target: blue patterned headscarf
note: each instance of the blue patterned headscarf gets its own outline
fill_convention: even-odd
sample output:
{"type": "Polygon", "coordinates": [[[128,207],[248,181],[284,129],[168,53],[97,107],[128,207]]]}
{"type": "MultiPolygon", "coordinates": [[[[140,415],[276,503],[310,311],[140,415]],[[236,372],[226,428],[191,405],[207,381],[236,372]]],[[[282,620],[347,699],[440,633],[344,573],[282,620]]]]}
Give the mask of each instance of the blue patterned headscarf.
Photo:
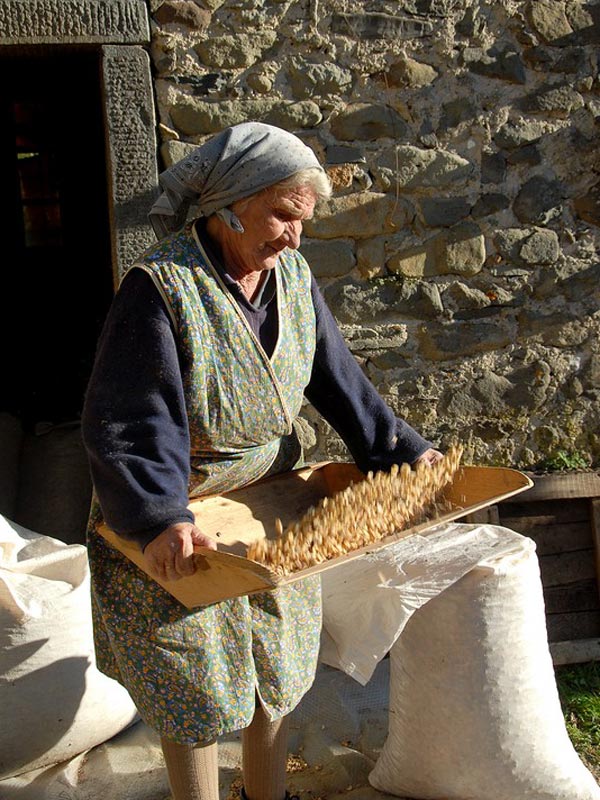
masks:
{"type": "Polygon", "coordinates": [[[207,216],[225,209],[233,203],[281,181],[304,169],[321,167],[313,151],[296,136],[277,127],[257,122],[249,122],[230,127],[215,136],[161,174],[158,179],[163,192],[151,208],[149,218],[158,239],[180,229],[185,224],[190,205],[196,206],[200,216],[207,216]]]}

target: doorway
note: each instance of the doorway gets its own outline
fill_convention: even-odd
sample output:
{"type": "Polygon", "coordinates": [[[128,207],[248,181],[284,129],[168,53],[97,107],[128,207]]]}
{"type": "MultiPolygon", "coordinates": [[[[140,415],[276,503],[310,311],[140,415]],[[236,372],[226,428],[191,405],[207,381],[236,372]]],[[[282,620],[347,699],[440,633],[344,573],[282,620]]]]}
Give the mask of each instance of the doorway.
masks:
{"type": "Polygon", "coordinates": [[[91,367],[96,341],[113,292],[107,200],[104,130],[100,84],[99,51],[49,52],[44,55],[0,58],[0,68],[6,77],[0,82],[0,174],[6,177],[0,183],[0,212],[5,222],[3,288],[11,319],[4,318],[2,344],[5,349],[5,379],[1,397],[2,410],[16,414],[28,431],[41,423],[57,424],[77,420],[81,411],[82,399],[91,367]]]}
{"type": "MultiPolygon", "coordinates": [[[[36,531],[54,536],[64,529],[66,505],[75,494],[85,508],[89,502],[89,478],[79,436],[79,422],[85,390],[93,362],[97,340],[113,294],[103,112],[99,48],[32,48],[0,56],[0,216],[3,222],[3,259],[0,290],[4,299],[1,330],[3,376],[0,404],[3,426],[17,424],[22,437],[15,466],[0,511],[36,531]],[[41,519],[39,506],[44,504],[43,518],[62,507],[61,521],[48,525],[41,519]]],[[[10,469],[5,457],[3,470],[10,469]]]]}

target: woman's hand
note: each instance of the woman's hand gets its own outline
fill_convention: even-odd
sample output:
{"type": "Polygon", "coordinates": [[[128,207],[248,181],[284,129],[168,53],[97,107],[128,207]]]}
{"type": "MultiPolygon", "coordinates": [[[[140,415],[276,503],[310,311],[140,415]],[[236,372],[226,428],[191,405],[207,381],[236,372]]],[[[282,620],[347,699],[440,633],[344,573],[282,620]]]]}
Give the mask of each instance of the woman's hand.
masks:
{"type": "Polygon", "coordinates": [[[430,448],[417,458],[413,465],[416,466],[420,463],[424,463],[430,466],[439,461],[445,456],[440,451],[430,448]]]}
{"type": "Polygon", "coordinates": [[[215,542],[204,534],[194,525],[190,523],[174,523],[147,545],[144,551],[144,557],[150,573],[159,579],[173,581],[193,574],[196,570],[193,555],[193,546],[202,546],[216,551],[217,547],[215,542]]]}

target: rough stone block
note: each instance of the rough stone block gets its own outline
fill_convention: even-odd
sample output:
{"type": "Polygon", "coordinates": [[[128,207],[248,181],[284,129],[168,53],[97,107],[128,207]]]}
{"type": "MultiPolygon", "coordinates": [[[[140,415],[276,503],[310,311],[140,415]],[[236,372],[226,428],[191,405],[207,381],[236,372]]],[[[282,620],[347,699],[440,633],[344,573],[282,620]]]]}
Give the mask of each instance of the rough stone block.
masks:
{"type": "Polygon", "coordinates": [[[277,125],[289,130],[312,127],[322,120],[322,116],[318,106],[314,102],[307,100],[294,103],[284,103],[273,98],[259,98],[243,100],[206,101],[183,96],[171,107],[171,115],[174,125],[184,134],[190,136],[216,133],[229,126],[250,120],[255,120],[277,125]]]}
{"type": "Polygon", "coordinates": [[[524,65],[520,54],[510,49],[501,50],[491,49],[482,59],[473,61],[469,65],[470,70],[482,76],[504,80],[513,83],[522,84],[526,84],[526,74],[524,65]]]}
{"type": "Polygon", "coordinates": [[[318,278],[342,277],[352,271],[356,263],[352,244],[343,241],[325,242],[312,242],[302,243],[300,250],[308,262],[314,275],[318,278]]]}
{"type": "Polygon", "coordinates": [[[362,148],[351,145],[329,145],[326,150],[326,163],[333,165],[347,163],[365,163],[365,155],[362,148]]]}
{"type": "Polygon", "coordinates": [[[310,238],[330,239],[347,237],[357,239],[370,238],[388,232],[400,230],[413,218],[414,212],[410,203],[403,199],[396,199],[393,195],[373,192],[362,192],[339,197],[335,197],[319,205],[314,217],[304,223],[305,232],[310,238]]]}
{"type": "Polygon", "coordinates": [[[443,104],[438,131],[446,131],[455,127],[464,122],[473,122],[477,115],[477,107],[475,103],[471,98],[465,97],[455,98],[443,104]]]}
{"type": "Polygon", "coordinates": [[[311,98],[315,96],[340,95],[351,90],[353,79],[351,71],[330,62],[314,64],[304,60],[296,59],[291,65],[289,69],[290,84],[295,97],[302,99],[311,98]]]}
{"type": "Polygon", "coordinates": [[[357,14],[336,12],[332,14],[331,25],[332,32],[355,39],[413,39],[426,36],[433,31],[433,23],[428,20],[421,20],[408,17],[401,17],[383,13],[365,13],[357,14]]]}
{"type": "Polygon", "coordinates": [[[514,165],[519,164],[523,164],[536,165],[541,163],[542,157],[537,143],[524,145],[510,152],[507,157],[507,162],[514,165]]]}
{"type": "Polygon", "coordinates": [[[511,382],[503,376],[495,373],[490,370],[485,370],[482,376],[474,381],[471,388],[473,396],[481,402],[487,416],[499,416],[505,414],[509,407],[506,396],[509,391],[514,386],[511,382]]]}
{"type": "Polygon", "coordinates": [[[527,6],[527,15],[532,26],[535,31],[545,42],[550,43],[572,34],[573,30],[569,22],[565,12],[565,3],[560,0],[531,0],[527,6]]]}
{"type": "Polygon", "coordinates": [[[573,203],[577,215],[582,219],[600,228],[600,183],[597,183],[586,193],[574,199],[573,203]]]}
{"type": "Polygon", "coordinates": [[[441,313],[442,307],[437,287],[431,287],[421,282],[400,280],[394,277],[373,280],[367,286],[349,278],[324,289],[325,299],[339,322],[351,324],[362,324],[366,318],[373,321],[389,318],[390,312],[411,319],[433,319],[441,313]]]}
{"type": "Polygon", "coordinates": [[[564,294],[566,300],[570,303],[581,303],[582,306],[589,309],[591,313],[596,313],[600,304],[600,263],[596,262],[590,265],[586,265],[570,276],[561,282],[561,290],[564,294]]]}
{"type": "Polygon", "coordinates": [[[423,245],[405,250],[395,254],[389,258],[386,264],[390,272],[410,278],[415,278],[430,277],[440,274],[435,257],[435,250],[430,243],[425,242],[423,245]]]}
{"type": "Polygon", "coordinates": [[[537,141],[544,134],[545,126],[542,121],[536,121],[518,120],[515,122],[508,122],[497,131],[493,138],[496,145],[501,148],[506,149],[514,149],[537,141]]]}
{"type": "Polygon", "coordinates": [[[209,25],[211,18],[210,12],[206,9],[202,9],[196,3],[191,0],[166,0],[166,2],[162,2],[153,14],[154,20],[161,25],[173,23],[183,25],[198,31],[204,30],[209,25]]]}
{"type": "Polygon", "coordinates": [[[486,256],[485,239],[478,225],[472,222],[463,222],[456,225],[436,240],[437,258],[440,273],[449,274],[473,275],[481,271],[485,262],[486,256]]]}
{"type": "Polygon", "coordinates": [[[490,306],[492,301],[488,295],[484,292],[459,281],[455,281],[442,292],[442,300],[444,307],[452,311],[463,310],[481,309],[490,306]]]}
{"type": "Polygon", "coordinates": [[[558,236],[554,230],[544,230],[540,229],[532,233],[523,243],[520,248],[519,253],[520,259],[525,263],[529,265],[548,265],[557,261],[560,254],[560,249],[558,236]]]}
{"type": "Polygon", "coordinates": [[[563,190],[557,181],[540,176],[534,176],[525,183],[514,200],[513,210],[517,218],[523,223],[544,224],[556,216],[560,211],[563,194],[563,190]]]}
{"type": "Polygon", "coordinates": [[[509,198],[505,195],[501,193],[487,193],[479,197],[471,211],[471,215],[474,219],[478,219],[486,217],[508,208],[510,204],[509,198]]]}
{"type": "Polygon", "coordinates": [[[454,153],[444,150],[428,150],[415,147],[411,145],[401,145],[394,148],[390,148],[383,152],[377,161],[377,165],[391,171],[399,187],[406,189],[455,187],[462,184],[473,173],[473,166],[469,161],[454,153]]]}
{"type": "Polygon", "coordinates": [[[467,355],[498,350],[503,348],[514,341],[514,327],[510,321],[505,321],[500,324],[496,318],[486,321],[455,321],[450,325],[436,325],[430,324],[419,329],[418,333],[419,351],[423,357],[435,361],[455,359],[463,359],[467,355]]]}
{"type": "Polygon", "coordinates": [[[574,35],[565,37],[561,44],[573,44],[578,46],[593,45],[600,43],[600,8],[596,3],[575,1],[577,2],[568,2],[566,6],[566,15],[569,23],[574,31],[574,35]]]}
{"type": "Polygon", "coordinates": [[[385,237],[376,237],[358,242],[356,255],[358,268],[362,276],[366,278],[373,278],[383,274],[385,267],[385,237]]]}
{"type": "Polygon", "coordinates": [[[160,151],[161,153],[162,161],[165,167],[168,167],[184,158],[192,152],[197,146],[193,144],[179,141],[180,140],[169,140],[161,145],[160,151]]]}
{"type": "Polygon", "coordinates": [[[455,224],[469,215],[471,208],[471,204],[466,197],[453,197],[449,198],[424,198],[420,201],[421,215],[426,225],[430,227],[449,227],[455,224]]]}
{"type": "Polygon", "coordinates": [[[541,113],[541,112],[566,116],[584,106],[584,100],[581,94],[568,85],[561,86],[550,86],[544,87],[523,99],[522,104],[523,110],[536,113],[541,113]]]}
{"type": "Polygon", "coordinates": [[[277,35],[274,30],[265,30],[252,35],[241,33],[234,35],[228,35],[209,37],[198,44],[194,49],[204,64],[210,67],[222,69],[235,69],[244,68],[252,65],[261,57],[262,53],[275,42],[277,35]]]}
{"type": "Polygon", "coordinates": [[[405,56],[399,60],[391,64],[387,74],[388,81],[390,85],[404,88],[411,88],[415,89],[430,85],[437,78],[438,73],[434,68],[429,65],[405,56]]]}
{"type": "Polygon", "coordinates": [[[384,138],[402,139],[406,134],[408,129],[406,123],[397,111],[389,106],[370,104],[356,104],[348,106],[331,120],[331,129],[334,136],[338,139],[344,141],[364,140],[369,141],[384,138]]]}
{"type": "Polygon", "coordinates": [[[481,182],[485,184],[489,183],[498,184],[503,183],[506,177],[506,157],[501,153],[483,153],[481,160],[481,182]]]}

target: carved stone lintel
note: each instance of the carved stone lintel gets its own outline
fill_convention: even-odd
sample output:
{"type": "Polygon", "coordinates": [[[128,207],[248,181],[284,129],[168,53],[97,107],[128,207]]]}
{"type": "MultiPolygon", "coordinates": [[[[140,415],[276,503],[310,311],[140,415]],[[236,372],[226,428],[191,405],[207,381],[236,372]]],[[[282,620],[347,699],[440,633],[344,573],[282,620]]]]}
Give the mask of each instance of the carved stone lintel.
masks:
{"type": "Polygon", "coordinates": [[[150,42],[150,35],[146,4],[141,0],[0,0],[0,46],[34,44],[123,43],[138,44],[150,42]]]}

